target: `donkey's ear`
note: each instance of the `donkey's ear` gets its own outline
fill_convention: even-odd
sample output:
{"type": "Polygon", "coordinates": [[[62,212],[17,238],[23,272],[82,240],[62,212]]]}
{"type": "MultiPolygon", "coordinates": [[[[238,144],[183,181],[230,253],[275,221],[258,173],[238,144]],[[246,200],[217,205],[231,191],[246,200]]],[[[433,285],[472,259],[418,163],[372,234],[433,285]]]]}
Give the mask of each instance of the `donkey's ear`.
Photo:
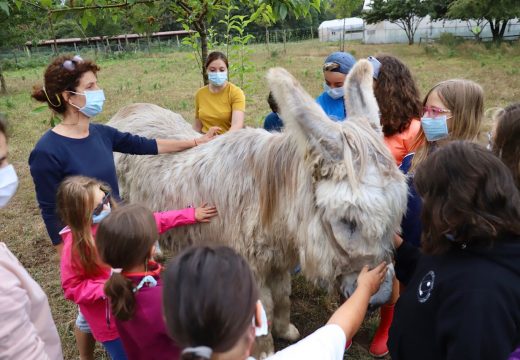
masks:
{"type": "Polygon", "coordinates": [[[380,129],[379,108],[373,90],[373,68],[371,64],[368,60],[362,59],[357,62],[348,74],[347,79],[344,85],[345,95],[345,104],[347,111],[349,121],[355,121],[362,118],[367,119],[374,129],[380,129]]]}
{"type": "Polygon", "coordinates": [[[340,161],[343,157],[343,144],[340,125],[330,120],[323,110],[309,94],[305,91],[297,80],[288,72],[282,68],[273,68],[268,71],[267,77],[273,97],[277,103],[280,110],[280,114],[288,133],[295,137],[304,147],[310,147],[310,150],[320,152],[323,158],[333,161],[340,161]]]}

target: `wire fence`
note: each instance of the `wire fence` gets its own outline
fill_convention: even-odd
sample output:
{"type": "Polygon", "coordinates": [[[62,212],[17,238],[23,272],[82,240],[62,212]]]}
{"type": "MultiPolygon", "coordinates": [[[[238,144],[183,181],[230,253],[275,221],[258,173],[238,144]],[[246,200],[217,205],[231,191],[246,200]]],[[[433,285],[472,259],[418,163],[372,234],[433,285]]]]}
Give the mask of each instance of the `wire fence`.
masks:
{"type": "MultiPolygon", "coordinates": [[[[75,53],[88,54],[95,58],[103,57],[113,58],[129,56],[134,53],[163,53],[183,51],[192,51],[191,47],[183,44],[183,36],[157,37],[153,38],[144,36],[136,39],[126,39],[105,37],[89,43],[83,40],[62,41],[56,44],[50,43],[38,46],[34,44],[6,49],[0,49],[0,59],[2,67],[6,70],[45,65],[55,56],[62,53],[75,53]]],[[[294,29],[270,29],[263,31],[248,33],[254,36],[249,43],[254,44],[268,43],[273,44],[303,41],[318,38],[318,27],[307,27],[294,29]]],[[[217,45],[226,43],[225,34],[219,33],[214,35],[211,41],[217,45]]]]}

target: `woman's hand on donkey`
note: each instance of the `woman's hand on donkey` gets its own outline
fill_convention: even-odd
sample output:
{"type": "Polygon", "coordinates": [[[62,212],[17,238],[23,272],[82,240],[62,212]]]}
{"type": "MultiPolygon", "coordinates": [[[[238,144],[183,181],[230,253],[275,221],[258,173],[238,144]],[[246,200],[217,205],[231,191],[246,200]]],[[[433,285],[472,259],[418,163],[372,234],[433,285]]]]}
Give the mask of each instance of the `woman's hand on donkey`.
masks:
{"type": "Polygon", "coordinates": [[[366,287],[370,294],[372,295],[376,293],[383,282],[387,271],[387,266],[386,262],[383,262],[370,271],[367,265],[363,267],[363,268],[359,274],[357,280],[358,287],[366,287]]]}
{"type": "Polygon", "coordinates": [[[210,206],[209,207],[207,203],[205,203],[195,209],[195,219],[199,222],[210,222],[210,219],[218,214],[217,210],[215,206],[210,206]]]}
{"type": "Polygon", "coordinates": [[[221,129],[220,127],[210,127],[207,132],[207,133],[200,137],[196,139],[196,144],[198,145],[206,143],[214,138],[220,133],[221,129]]]}

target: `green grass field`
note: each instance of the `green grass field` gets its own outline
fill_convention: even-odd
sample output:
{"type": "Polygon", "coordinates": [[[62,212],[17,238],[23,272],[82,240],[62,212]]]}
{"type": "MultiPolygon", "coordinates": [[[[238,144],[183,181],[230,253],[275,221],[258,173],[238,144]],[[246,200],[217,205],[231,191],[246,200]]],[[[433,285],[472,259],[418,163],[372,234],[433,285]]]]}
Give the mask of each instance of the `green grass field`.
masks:
{"type": "MultiPolygon", "coordinates": [[[[31,113],[39,104],[30,98],[32,86],[43,81],[42,67],[5,72],[9,94],[0,98],[0,111],[7,114],[10,126],[10,160],[15,166],[21,181],[18,191],[8,207],[0,211],[0,241],[5,242],[47,293],[57,327],[60,333],[66,359],[77,358],[72,330],[76,313],[75,306],[64,300],[59,281],[59,266],[41,219],[27,163],[29,154],[39,138],[49,127],[50,112],[31,113]]],[[[520,44],[506,45],[489,49],[480,44],[465,43],[452,47],[437,45],[420,46],[394,45],[364,45],[355,43],[346,46],[358,59],[379,53],[390,53],[402,59],[413,71],[423,94],[439,81],[451,78],[465,78],[475,80],[483,86],[486,94],[485,105],[487,109],[520,100],[520,44]]],[[[193,121],[194,93],[202,85],[200,73],[192,54],[184,51],[151,55],[137,54],[133,57],[116,60],[98,60],[102,70],[99,74],[99,84],[105,91],[107,99],[103,113],[94,120],[104,123],[123,106],[136,102],[151,102],[180,113],[189,122],[193,121]]],[[[256,70],[246,75],[246,96],[247,100],[246,123],[250,126],[260,126],[265,115],[270,111],[266,101],[268,89],[265,79],[266,69],[275,66],[285,67],[298,79],[312,96],[317,96],[322,90],[321,64],[329,53],[337,50],[336,44],[309,41],[287,44],[287,53],[283,53],[281,45],[272,45],[270,54],[263,45],[251,46],[251,59],[256,70]]],[[[337,305],[337,299],[315,289],[300,278],[294,280],[293,305],[293,320],[303,334],[307,334],[323,324],[337,305]]],[[[372,315],[365,323],[348,355],[349,359],[369,359],[366,348],[378,318],[372,315]]]]}

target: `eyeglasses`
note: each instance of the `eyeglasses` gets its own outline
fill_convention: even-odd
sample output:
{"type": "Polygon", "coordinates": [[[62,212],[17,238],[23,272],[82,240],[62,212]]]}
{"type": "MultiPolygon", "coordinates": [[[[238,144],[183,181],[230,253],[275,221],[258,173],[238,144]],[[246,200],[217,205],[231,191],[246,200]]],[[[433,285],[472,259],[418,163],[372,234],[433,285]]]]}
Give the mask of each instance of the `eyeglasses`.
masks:
{"type": "Polygon", "coordinates": [[[323,65],[323,71],[331,71],[339,68],[341,66],[337,63],[333,62],[328,62],[323,65]]]}
{"type": "Polygon", "coordinates": [[[70,71],[71,71],[75,70],[76,66],[78,63],[82,63],[84,61],[79,55],[75,55],[71,60],[65,60],[62,65],[63,67],[64,68],[70,71]]]}
{"type": "Polygon", "coordinates": [[[103,210],[103,208],[104,206],[109,204],[110,202],[111,196],[109,192],[105,192],[105,195],[102,200],[100,204],[97,205],[93,212],[93,215],[96,216],[100,214],[103,210]]]}
{"type": "Polygon", "coordinates": [[[433,115],[433,117],[436,117],[443,114],[450,113],[451,113],[451,111],[447,109],[443,109],[438,107],[432,106],[424,106],[423,109],[423,116],[426,115],[433,115]]]}

